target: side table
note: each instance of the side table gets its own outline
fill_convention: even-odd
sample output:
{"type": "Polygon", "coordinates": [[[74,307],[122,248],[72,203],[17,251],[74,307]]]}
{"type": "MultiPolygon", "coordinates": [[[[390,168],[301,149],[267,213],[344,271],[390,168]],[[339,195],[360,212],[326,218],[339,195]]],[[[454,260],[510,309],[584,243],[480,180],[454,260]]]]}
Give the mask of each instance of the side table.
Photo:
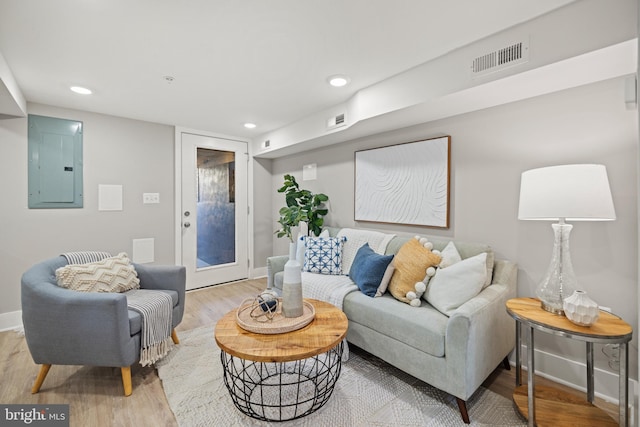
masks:
{"type": "Polygon", "coordinates": [[[619,426],[628,426],[628,343],[631,339],[633,331],[630,325],[617,316],[600,310],[600,316],[596,323],[589,327],[580,326],[573,323],[564,316],[560,316],[543,310],[538,299],[532,298],[515,298],[507,301],[506,306],[507,311],[516,321],[516,388],[513,399],[520,413],[527,418],[529,426],[551,425],[555,426],[566,425],[597,426],[618,425],[615,421],[603,411],[593,405],[594,395],[594,362],[593,343],[620,344],[619,392],[619,426]],[[535,387],[534,378],[535,369],[534,356],[534,330],[586,342],[587,402],[550,387],[535,387]],[[523,326],[527,332],[527,356],[528,382],[526,386],[521,385],[521,348],[522,340],[521,333],[523,326]],[[536,409],[536,400],[541,401],[536,409]]]}

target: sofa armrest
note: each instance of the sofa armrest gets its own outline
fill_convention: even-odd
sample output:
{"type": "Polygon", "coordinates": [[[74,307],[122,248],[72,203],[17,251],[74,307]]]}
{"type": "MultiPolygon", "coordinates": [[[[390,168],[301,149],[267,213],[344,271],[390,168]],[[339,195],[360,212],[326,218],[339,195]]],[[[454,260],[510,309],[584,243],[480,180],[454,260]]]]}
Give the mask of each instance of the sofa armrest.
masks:
{"type": "Polygon", "coordinates": [[[494,272],[493,283],[483,290],[475,297],[468,301],[456,310],[449,319],[446,334],[446,352],[445,357],[456,359],[450,366],[465,367],[465,387],[464,394],[469,397],[484,380],[508,354],[515,347],[515,322],[506,311],[506,301],[515,297],[517,282],[517,265],[511,261],[497,260],[494,266],[494,272]]]}
{"type": "Polygon", "coordinates": [[[267,287],[274,290],[275,284],[274,277],[276,273],[284,271],[284,267],[286,263],[289,259],[288,255],[282,255],[278,256],[267,257],[267,287]]]}

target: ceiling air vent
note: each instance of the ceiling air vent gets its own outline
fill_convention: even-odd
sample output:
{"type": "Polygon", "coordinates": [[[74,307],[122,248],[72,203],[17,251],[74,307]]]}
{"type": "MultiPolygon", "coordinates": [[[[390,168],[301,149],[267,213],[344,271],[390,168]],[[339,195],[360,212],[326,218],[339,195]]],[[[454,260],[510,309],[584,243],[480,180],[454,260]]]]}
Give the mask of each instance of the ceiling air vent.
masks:
{"type": "Polygon", "coordinates": [[[475,58],[472,62],[471,69],[472,77],[476,77],[501,70],[508,67],[519,64],[528,62],[529,54],[529,50],[528,41],[521,41],[485,54],[475,58]]]}
{"type": "Polygon", "coordinates": [[[346,114],[342,113],[328,119],[327,124],[327,129],[332,129],[340,127],[345,125],[346,124],[345,119],[345,115],[346,114]]]}

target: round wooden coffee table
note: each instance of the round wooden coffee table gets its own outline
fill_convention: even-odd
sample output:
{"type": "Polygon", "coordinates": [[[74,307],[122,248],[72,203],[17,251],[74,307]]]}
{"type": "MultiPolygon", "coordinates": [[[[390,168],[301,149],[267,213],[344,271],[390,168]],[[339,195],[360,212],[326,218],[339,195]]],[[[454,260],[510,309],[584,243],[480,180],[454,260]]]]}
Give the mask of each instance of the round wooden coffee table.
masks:
{"type": "Polygon", "coordinates": [[[236,322],[236,309],[229,312],[215,326],[215,339],[221,350],[221,361],[224,371],[224,381],[235,406],[243,413],[253,418],[269,421],[284,421],[303,417],[319,409],[328,401],[340,373],[344,338],[347,332],[348,320],[342,311],[329,303],[308,299],[315,309],[315,319],[300,330],[278,334],[260,334],[243,330],[236,322]]]}

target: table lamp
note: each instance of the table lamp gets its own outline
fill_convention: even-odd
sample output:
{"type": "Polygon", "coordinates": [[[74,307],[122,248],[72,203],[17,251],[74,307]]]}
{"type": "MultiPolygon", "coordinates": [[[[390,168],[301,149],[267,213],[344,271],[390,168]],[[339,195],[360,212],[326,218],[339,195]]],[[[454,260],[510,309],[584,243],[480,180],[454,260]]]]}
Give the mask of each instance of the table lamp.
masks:
{"type": "Polygon", "coordinates": [[[604,165],[586,164],[576,164],[547,167],[529,170],[522,173],[518,216],[519,220],[540,220],[559,221],[551,225],[554,232],[554,243],[551,261],[547,273],[537,288],[536,293],[541,302],[542,308],[552,313],[563,314],[563,300],[573,294],[577,287],[577,282],[570,259],[569,238],[572,226],[564,221],[604,221],[616,219],[607,173],[604,165]]]}

